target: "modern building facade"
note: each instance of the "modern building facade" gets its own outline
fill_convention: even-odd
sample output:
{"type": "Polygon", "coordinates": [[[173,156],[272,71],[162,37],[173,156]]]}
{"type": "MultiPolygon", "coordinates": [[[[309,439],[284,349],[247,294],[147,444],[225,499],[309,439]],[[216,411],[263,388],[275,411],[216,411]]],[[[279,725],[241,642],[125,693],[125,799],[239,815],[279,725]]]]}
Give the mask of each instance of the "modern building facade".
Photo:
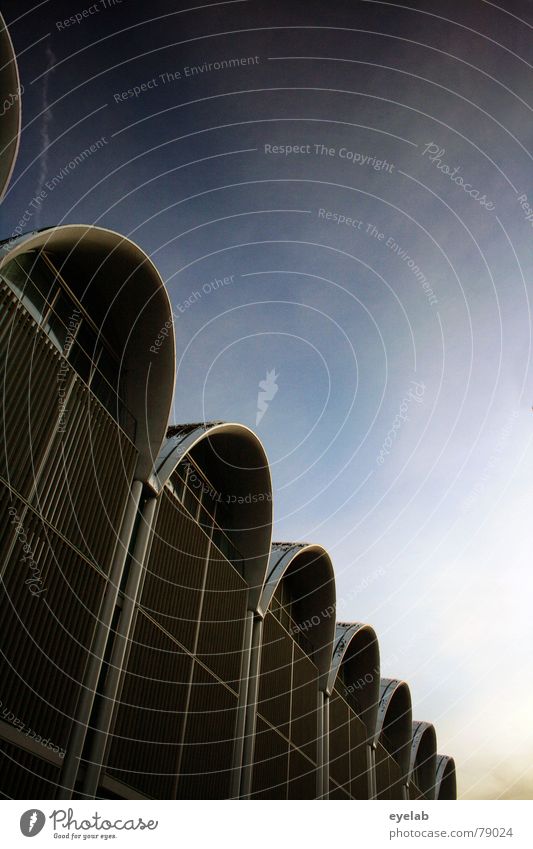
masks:
{"type": "Polygon", "coordinates": [[[163,440],[173,392],[174,344],[171,336],[153,365],[141,356],[170,315],[170,305],[158,273],[143,252],[118,234],[87,227],[62,227],[6,243],[0,263],[3,416],[0,473],[2,480],[2,598],[3,670],[6,714],[19,724],[8,726],[15,748],[6,750],[12,762],[10,787],[16,793],[19,780],[26,796],[55,793],[61,774],[69,784],[76,779],[75,763],[84,744],[82,730],[88,721],[115,610],[130,539],[154,456],[163,440]],[[22,761],[16,754],[22,737],[27,743],[39,741],[22,761]],[[16,728],[30,729],[27,736],[16,728]]]}
{"type": "Polygon", "coordinates": [[[383,799],[394,799],[409,798],[409,762],[412,737],[412,719],[411,696],[409,688],[405,682],[394,679],[381,679],[375,734],[376,760],[376,775],[377,797],[383,799]]]}
{"type": "Polygon", "coordinates": [[[174,335],[160,331],[172,326],[170,305],[162,282],[147,256],[127,239],[99,228],[66,226],[7,241],[1,249],[3,436],[0,471],[5,522],[1,544],[2,576],[3,682],[12,705],[2,723],[4,795],[25,797],[198,798],[428,798],[453,796],[453,761],[436,760],[435,731],[428,723],[412,723],[410,690],[405,682],[380,680],[379,642],[371,627],[358,623],[335,623],[335,578],[330,556],[320,545],[272,542],[272,490],[267,458],[258,437],[243,425],[219,422],[167,427],[174,377],[174,335]]]}
{"type": "Polygon", "coordinates": [[[244,781],[241,787],[241,795],[246,798],[321,798],[324,794],[324,703],[334,630],[335,592],[334,572],[329,555],[321,546],[289,543],[273,543],[270,557],[268,571],[255,616],[250,677],[256,686],[249,694],[245,735],[244,781]]]}
{"type": "Polygon", "coordinates": [[[436,733],[433,725],[426,722],[414,722],[412,728],[412,735],[409,768],[409,792],[410,798],[416,798],[416,789],[419,793],[419,798],[430,799],[435,799],[435,780],[437,764],[436,739],[436,733]]]}
{"type": "MultiPolygon", "coordinates": [[[[455,765],[451,758],[436,754],[436,733],[429,723],[412,723],[410,690],[405,682],[381,679],[378,637],[368,624],[335,622],[335,574],[329,553],[316,543],[272,542],[273,496],[268,460],[259,438],[243,424],[215,422],[168,426],[174,388],[175,350],[171,305],[158,272],[146,254],[126,237],[98,227],[68,225],[12,237],[0,244],[0,384],[3,398],[0,444],[0,609],[2,702],[0,720],[0,794],[23,799],[122,798],[363,799],[456,798],[455,765]]],[[[18,131],[17,103],[1,141],[8,154],[0,172],[2,193],[12,169],[18,131]]],[[[13,58],[0,78],[4,93],[19,82],[13,58]]],[[[4,27],[0,36],[10,58],[13,50],[4,27]]]]}
{"type": "Polygon", "coordinates": [[[380,660],[378,640],[374,631],[370,626],[360,623],[337,623],[334,646],[328,681],[325,724],[328,742],[328,764],[329,798],[375,799],[377,795],[376,778],[375,739],[379,695],[380,673],[380,660]]]}
{"type": "Polygon", "coordinates": [[[102,694],[105,732],[95,735],[89,757],[92,764],[85,779],[84,792],[93,796],[102,782],[114,787],[120,781],[142,794],[176,798],[230,798],[238,766],[234,744],[247,675],[245,647],[251,610],[263,582],[270,542],[272,507],[270,473],[262,446],[253,433],[241,425],[215,424],[171,428],[159,456],[150,484],[153,489],[143,513],[145,545],[143,554],[134,552],[133,567],[124,588],[125,601],[110,661],[111,671],[102,694]]]}
{"type": "Polygon", "coordinates": [[[456,772],[454,759],[448,756],[442,755],[437,755],[436,762],[436,772],[435,795],[435,800],[453,800],[457,798],[456,772]]]}

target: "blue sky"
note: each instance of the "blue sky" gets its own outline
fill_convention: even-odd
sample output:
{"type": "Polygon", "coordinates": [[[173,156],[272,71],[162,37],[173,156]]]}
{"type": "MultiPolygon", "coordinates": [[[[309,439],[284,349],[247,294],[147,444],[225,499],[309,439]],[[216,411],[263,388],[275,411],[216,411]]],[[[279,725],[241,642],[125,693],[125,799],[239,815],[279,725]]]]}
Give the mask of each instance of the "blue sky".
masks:
{"type": "Polygon", "coordinates": [[[149,252],[167,284],[176,316],[178,365],[174,420],[234,419],[255,428],[259,383],[274,369],[278,388],[257,428],[272,463],[277,538],[320,542],[331,552],[336,569],[340,619],[368,620],[379,633],[384,674],[409,680],[417,718],[436,722],[440,751],[455,754],[464,797],[533,796],[531,713],[531,518],[531,224],[520,201],[533,204],[531,185],[531,11],[525,2],[514,0],[503,10],[481,0],[470,5],[426,3],[409,8],[377,2],[301,3],[223,2],[181,14],[174,3],[120,4],[65,26],[73,4],[51,0],[35,8],[5,3],[24,85],[23,130],[18,164],[2,212],[2,235],[7,237],[43,186],[47,196],[29,226],[91,222],[123,232],[149,252]],[[74,156],[102,137],[105,145],[76,169],[67,168],[74,156]],[[185,69],[237,58],[247,63],[194,74],[185,69]],[[45,185],[65,169],[69,172],[51,191],[45,185]]]}

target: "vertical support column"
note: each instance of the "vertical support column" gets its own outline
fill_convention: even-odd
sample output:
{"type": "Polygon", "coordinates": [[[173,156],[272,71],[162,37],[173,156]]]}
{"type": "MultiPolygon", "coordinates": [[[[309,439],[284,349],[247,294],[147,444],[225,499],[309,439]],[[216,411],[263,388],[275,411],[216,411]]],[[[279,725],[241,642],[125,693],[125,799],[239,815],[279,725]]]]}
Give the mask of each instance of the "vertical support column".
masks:
{"type": "Polygon", "coordinates": [[[102,691],[100,710],[96,720],[95,735],[88,755],[86,772],[83,784],[83,795],[93,799],[97,792],[108,737],[126,653],[131,636],[132,625],[145,565],[146,554],[152,537],[155,513],[158,502],[154,496],[147,500],[142,509],[141,520],[134,545],[121,613],[109,662],[109,668],[102,691]]]}
{"type": "Polygon", "coordinates": [[[231,798],[238,799],[241,793],[241,786],[243,762],[244,744],[246,729],[246,723],[252,644],[252,638],[254,615],[252,611],[248,610],[246,616],[241,661],[239,695],[234,748],[233,755],[233,769],[231,789],[231,798]]]}
{"type": "MultiPolygon", "coordinates": [[[[200,593],[200,598],[191,653],[189,678],[186,682],[187,687],[177,761],[173,793],[171,798],[178,798],[180,793],[180,782],[182,778],[182,764],[184,749],[189,729],[190,713],[190,707],[195,674],[205,598],[213,539],[214,525],[210,525],[209,538],[205,556],[200,593]]],[[[187,475],[190,471],[190,466],[187,475]]]]}
{"type": "Polygon", "coordinates": [[[106,647],[116,602],[142,492],[142,482],[133,481],[111,569],[90,652],[72,732],[68,744],[57,794],[57,799],[71,799],[74,791],[80,763],[106,647]]]}
{"type": "Polygon", "coordinates": [[[375,743],[372,743],[367,746],[367,759],[368,781],[369,799],[377,799],[377,788],[376,765],[376,750],[375,743]]]}
{"type": "Polygon", "coordinates": [[[324,792],[324,703],[323,692],[319,690],[317,694],[317,770],[316,795],[317,799],[322,799],[324,792]]]}
{"type": "Polygon", "coordinates": [[[330,720],[330,695],[326,692],[322,692],[323,727],[322,758],[322,795],[318,797],[324,799],[329,799],[329,759],[330,761],[329,748],[330,720]]]}
{"type": "Polygon", "coordinates": [[[247,698],[243,753],[241,789],[241,798],[250,799],[252,788],[252,780],[255,740],[261,654],[263,627],[263,618],[255,614],[253,621],[247,698]]]}

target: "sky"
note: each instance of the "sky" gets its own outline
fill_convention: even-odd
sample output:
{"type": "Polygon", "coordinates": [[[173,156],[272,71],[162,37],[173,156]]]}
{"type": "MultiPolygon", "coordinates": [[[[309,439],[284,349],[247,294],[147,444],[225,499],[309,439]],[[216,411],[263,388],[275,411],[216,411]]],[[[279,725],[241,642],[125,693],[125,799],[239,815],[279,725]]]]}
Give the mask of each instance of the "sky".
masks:
{"type": "Polygon", "coordinates": [[[531,565],[533,500],[531,474],[533,424],[531,354],[532,209],[533,13],[527,1],[493,2],[309,2],[250,0],[186,5],[156,0],[147,5],[125,0],[6,2],[2,8],[17,52],[23,92],[23,128],[17,165],[0,213],[2,238],[8,238],[28,211],[28,230],[64,223],[90,223],[123,232],[150,254],[168,287],[175,317],[177,373],[173,421],[237,420],[257,430],[272,466],[276,539],[321,543],[330,553],[336,570],[338,619],[370,622],[378,632],[384,676],[404,678],[411,687],[415,717],[436,724],[439,751],[455,756],[462,798],[533,798],[532,667],[533,634],[531,565]],[[73,158],[92,145],[97,149],[76,166],[73,158]]]}

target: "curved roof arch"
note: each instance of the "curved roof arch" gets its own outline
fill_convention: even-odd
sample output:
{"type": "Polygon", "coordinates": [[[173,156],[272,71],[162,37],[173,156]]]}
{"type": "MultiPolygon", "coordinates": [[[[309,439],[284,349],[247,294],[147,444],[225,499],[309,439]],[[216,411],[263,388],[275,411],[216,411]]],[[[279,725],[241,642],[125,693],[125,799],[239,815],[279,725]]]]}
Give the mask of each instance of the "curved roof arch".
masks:
{"type": "Polygon", "coordinates": [[[457,797],[456,774],[455,762],[452,757],[445,755],[437,754],[436,758],[435,799],[438,800],[455,800],[457,797]]]}
{"type": "Polygon", "coordinates": [[[195,461],[225,504],[238,504],[238,524],[231,527],[232,536],[244,559],[244,576],[249,588],[248,601],[249,609],[256,611],[267,571],[272,533],[272,487],[269,465],[263,445],[255,433],[247,427],[237,423],[212,422],[173,426],[167,430],[167,437],[154,466],[154,470],[149,482],[156,493],[160,493],[179,463],[189,456],[195,461]]]}
{"type": "Polygon", "coordinates": [[[369,741],[373,740],[376,727],[380,686],[380,663],[379,644],[375,631],[371,626],[361,623],[337,623],[332,661],[328,679],[328,693],[332,692],[338,677],[342,670],[343,682],[358,707],[357,713],[365,725],[369,741]]]}
{"type": "Polygon", "coordinates": [[[0,200],[3,198],[13,171],[19,146],[21,122],[21,97],[19,73],[12,41],[3,16],[0,13],[0,102],[3,106],[4,111],[0,123],[0,200]]]}
{"type": "Polygon", "coordinates": [[[411,739],[412,741],[412,714],[410,690],[406,682],[395,679],[381,679],[376,728],[376,738],[395,759],[400,766],[403,782],[407,783],[409,774],[411,739]]]}
{"type": "Polygon", "coordinates": [[[172,309],[165,286],[154,264],[142,249],[126,237],[110,230],[88,225],[65,225],[46,229],[3,242],[0,249],[0,271],[5,264],[23,253],[45,250],[57,269],[104,337],[111,334],[120,359],[119,376],[123,379],[125,402],[136,423],[134,442],[138,450],[138,460],[135,477],[142,481],[147,481],[164,440],[174,391],[175,355],[172,309]]]}
{"type": "Polygon", "coordinates": [[[435,790],[436,758],[436,734],[434,726],[427,722],[415,721],[412,725],[412,737],[409,768],[409,781],[413,780],[426,799],[433,799],[435,790]]]}
{"type": "Polygon", "coordinates": [[[258,613],[265,616],[277,588],[282,578],[289,576],[297,592],[294,599],[296,623],[302,630],[312,647],[312,655],[319,672],[319,690],[327,691],[333,644],[335,636],[335,617],[336,595],[334,570],[329,554],[322,546],[303,543],[278,543],[272,543],[266,579],[258,605],[258,613]]]}

